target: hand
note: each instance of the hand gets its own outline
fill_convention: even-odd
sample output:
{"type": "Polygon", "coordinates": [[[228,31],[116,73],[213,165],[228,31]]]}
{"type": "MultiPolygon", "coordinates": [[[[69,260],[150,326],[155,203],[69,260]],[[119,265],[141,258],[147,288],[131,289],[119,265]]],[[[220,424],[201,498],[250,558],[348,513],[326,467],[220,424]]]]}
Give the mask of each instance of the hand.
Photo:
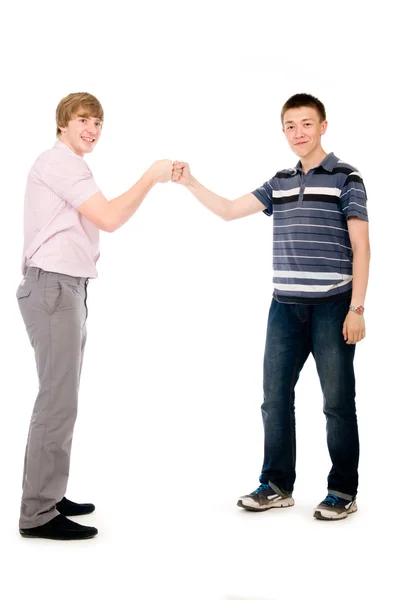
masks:
{"type": "Polygon", "coordinates": [[[181,162],[176,160],[173,164],[172,181],[179,184],[186,185],[190,183],[192,177],[188,163],[181,162]]]}
{"type": "Polygon", "coordinates": [[[355,344],[360,341],[365,337],[365,323],[363,315],[359,315],[352,311],[349,311],[343,325],[342,333],[347,344],[355,344]]]}
{"type": "Polygon", "coordinates": [[[153,163],[148,170],[148,172],[155,183],[164,183],[170,181],[172,177],[172,160],[159,160],[153,163]]]}

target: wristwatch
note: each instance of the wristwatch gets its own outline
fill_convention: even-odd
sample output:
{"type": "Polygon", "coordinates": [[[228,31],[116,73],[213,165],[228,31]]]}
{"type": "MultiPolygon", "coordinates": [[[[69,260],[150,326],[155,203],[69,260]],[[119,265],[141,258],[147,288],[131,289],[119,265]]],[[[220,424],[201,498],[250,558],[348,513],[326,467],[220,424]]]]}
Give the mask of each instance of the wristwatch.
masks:
{"type": "Polygon", "coordinates": [[[349,306],[349,310],[354,312],[358,314],[359,315],[363,315],[365,310],[363,306],[361,305],[357,306],[349,306]]]}

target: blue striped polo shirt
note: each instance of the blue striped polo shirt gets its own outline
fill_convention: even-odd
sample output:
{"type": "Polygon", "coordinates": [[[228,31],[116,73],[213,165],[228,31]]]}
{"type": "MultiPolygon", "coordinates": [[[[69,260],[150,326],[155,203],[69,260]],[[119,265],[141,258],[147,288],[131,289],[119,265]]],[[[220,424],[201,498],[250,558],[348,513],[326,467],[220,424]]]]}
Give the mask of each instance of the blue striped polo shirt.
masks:
{"type": "Polygon", "coordinates": [[[300,161],[295,168],[280,171],[271,179],[252,193],[267,207],[264,211],[268,216],[273,215],[273,268],[274,296],[277,301],[288,303],[315,304],[349,298],[352,292],[352,265],[353,255],[347,225],[347,219],[352,216],[368,221],[366,202],[366,190],[360,173],[352,166],[338,159],[334,154],[330,152],[320,165],[312,169],[305,175],[300,161]]]}

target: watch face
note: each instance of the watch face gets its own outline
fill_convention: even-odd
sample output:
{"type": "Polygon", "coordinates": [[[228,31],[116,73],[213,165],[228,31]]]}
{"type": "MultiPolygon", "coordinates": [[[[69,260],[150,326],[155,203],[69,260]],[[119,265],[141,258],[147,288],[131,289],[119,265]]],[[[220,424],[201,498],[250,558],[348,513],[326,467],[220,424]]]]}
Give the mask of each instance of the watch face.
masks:
{"type": "Polygon", "coordinates": [[[358,306],[356,309],[356,311],[358,314],[362,314],[364,310],[362,306],[358,306]]]}

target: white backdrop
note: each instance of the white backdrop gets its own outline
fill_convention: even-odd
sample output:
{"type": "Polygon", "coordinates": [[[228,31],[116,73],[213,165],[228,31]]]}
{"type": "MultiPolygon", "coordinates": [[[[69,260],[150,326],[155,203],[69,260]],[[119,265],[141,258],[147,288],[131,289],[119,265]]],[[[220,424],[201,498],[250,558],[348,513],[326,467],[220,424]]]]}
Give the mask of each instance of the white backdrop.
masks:
{"type": "Polygon", "coordinates": [[[396,91],[398,34],[389,1],[360,12],[356,3],[285,2],[279,9],[266,2],[179,2],[170,3],[72,2],[63,5],[43,1],[10,5],[6,10],[0,45],[2,58],[1,145],[3,224],[1,240],[2,272],[2,431],[0,447],[2,477],[0,550],[3,556],[0,598],[91,598],[199,600],[263,600],[395,597],[395,555],[388,550],[398,525],[400,397],[399,387],[398,246],[398,176],[399,112],[396,91]],[[205,210],[186,190],[171,183],[154,188],[131,221],[114,234],[102,233],[99,278],[89,285],[88,339],[68,496],[77,501],[95,501],[98,511],[80,521],[100,528],[97,539],[77,544],[22,540],[18,534],[20,484],[26,433],[36,392],[36,367],[14,295],[21,278],[23,196],[27,172],[38,154],[55,142],[54,112],[60,98],[73,91],[88,91],[98,96],[105,110],[104,135],[88,162],[105,195],[111,199],[129,188],[156,158],[188,160],[195,176],[207,187],[232,199],[253,190],[279,170],[296,163],[280,129],[280,107],[291,94],[304,91],[318,96],[326,105],[329,127],[322,146],[361,170],[368,192],[372,251],[371,276],[366,305],[367,336],[356,352],[357,400],[361,445],[359,513],[340,524],[313,521],[313,506],[324,498],[329,465],[320,388],[312,359],[307,362],[297,388],[298,466],[294,509],[254,515],[236,509],[236,498],[257,488],[262,458],[262,368],[266,323],[272,288],[272,221],[262,214],[227,224],[205,210]]]}

